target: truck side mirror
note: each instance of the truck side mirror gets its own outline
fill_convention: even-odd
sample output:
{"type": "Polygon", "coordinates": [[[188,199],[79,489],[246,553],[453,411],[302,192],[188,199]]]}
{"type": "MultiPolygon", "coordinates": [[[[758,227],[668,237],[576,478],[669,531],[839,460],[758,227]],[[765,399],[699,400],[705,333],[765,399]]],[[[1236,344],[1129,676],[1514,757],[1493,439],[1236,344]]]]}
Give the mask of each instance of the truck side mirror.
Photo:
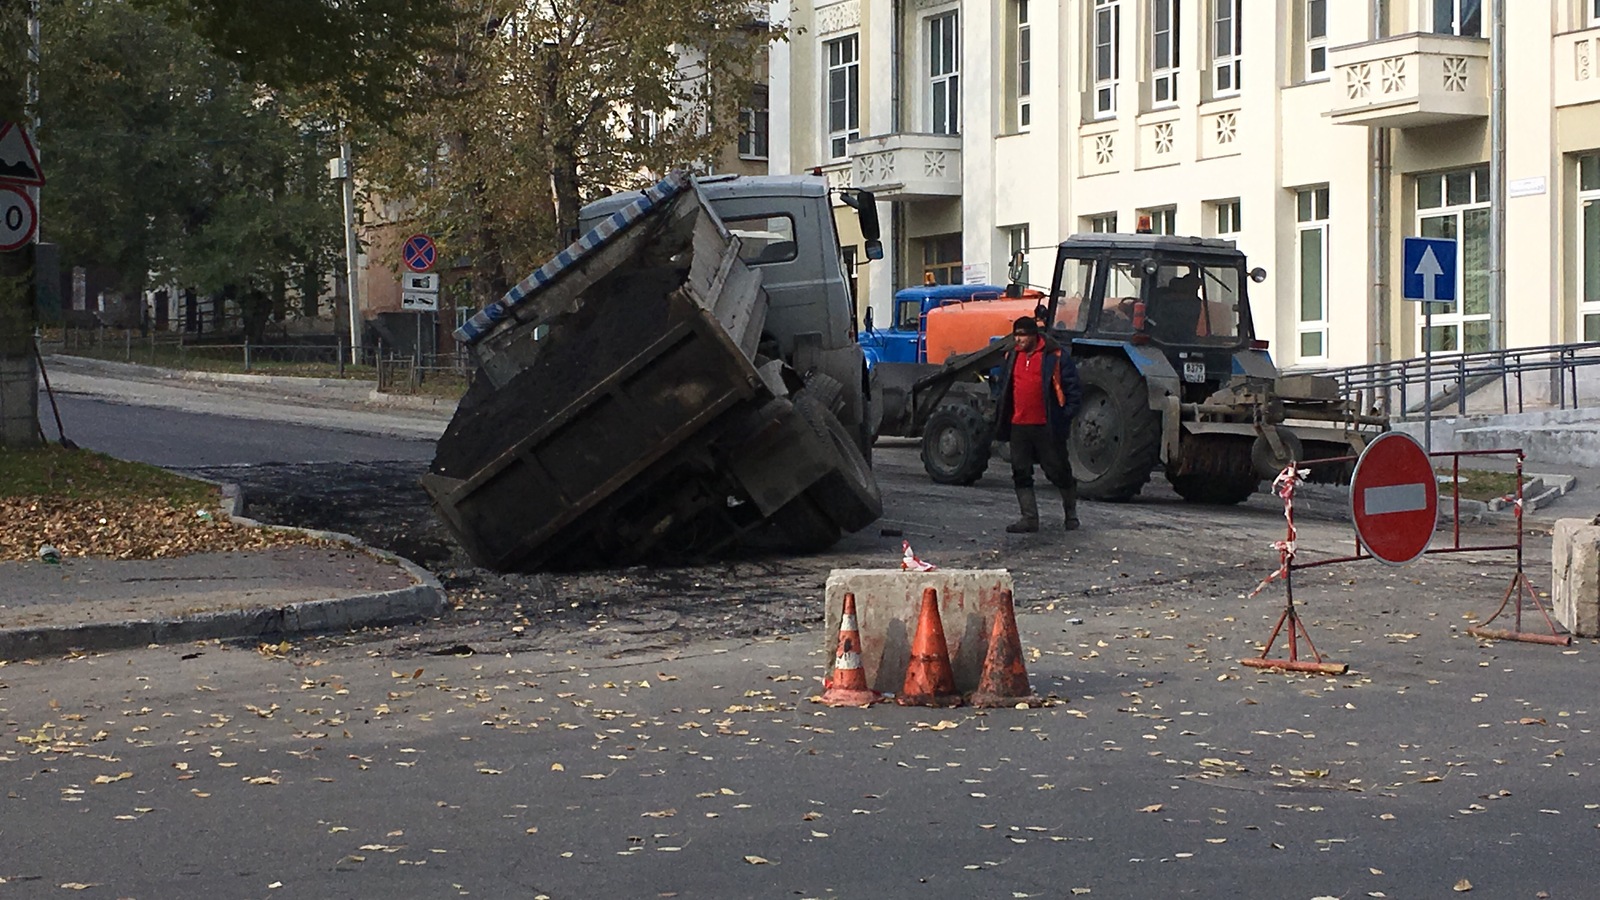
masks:
{"type": "Polygon", "coordinates": [[[870,333],[874,330],[874,315],[873,310],[870,306],[864,311],[863,330],[870,333]]]}
{"type": "Polygon", "coordinates": [[[881,259],[881,230],[876,207],[875,195],[871,192],[855,188],[849,188],[840,190],[840,195],[843,202],[857,211],[860,228],[868,246],[868,256],[872,259],[881,259]],[[876,257],[871,254],[871,248],[876,243],[879,247],[879,253],[876,257]]]}
{"type": "Polygon", "coordinates": [[[875,238],[870,238],[865,241],[865,255],[868,260],[880,260],[884,257],[883,247],[881,241],[875,238]]]}

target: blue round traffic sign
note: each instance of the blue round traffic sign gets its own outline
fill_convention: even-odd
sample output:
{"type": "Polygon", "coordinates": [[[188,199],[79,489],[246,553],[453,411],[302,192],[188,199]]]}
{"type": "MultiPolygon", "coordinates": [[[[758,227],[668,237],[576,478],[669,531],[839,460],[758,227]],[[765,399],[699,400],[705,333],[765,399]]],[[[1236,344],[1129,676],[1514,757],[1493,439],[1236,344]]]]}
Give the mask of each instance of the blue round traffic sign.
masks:
{"type": "Polygon", "coordinates": [[[407,268],[415,272],[429,272],[437,260],[437,248],[433,239],[425,234],[414,234],[406,239],[402,246],[402,259],[407,268]]]}

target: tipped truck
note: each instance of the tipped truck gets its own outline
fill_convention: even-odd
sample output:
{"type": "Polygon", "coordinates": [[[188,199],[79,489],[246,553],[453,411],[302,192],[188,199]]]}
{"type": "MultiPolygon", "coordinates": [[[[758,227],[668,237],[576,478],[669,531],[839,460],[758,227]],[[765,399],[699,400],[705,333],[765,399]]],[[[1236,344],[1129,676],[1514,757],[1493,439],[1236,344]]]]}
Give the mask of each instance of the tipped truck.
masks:
{"type": "MultiPolygon", "coordinates": [[[[839,253],[826,186],[820,178],[697,179],[676,172],[648,191],[609,198],[584,210],[588,233],[456,332],[480,366],[423,479],[436,510],[476,563],[497,570],[534,570],[701,558],[756,540],[806,551],[821,549],[881,516],[880,493],[861,448],[866,428],[865,366],[849,325],[854,320],[841,268],[816,270],[839,253]]],[[[870,212],[870,195],[850,197],[870,212]]]]}

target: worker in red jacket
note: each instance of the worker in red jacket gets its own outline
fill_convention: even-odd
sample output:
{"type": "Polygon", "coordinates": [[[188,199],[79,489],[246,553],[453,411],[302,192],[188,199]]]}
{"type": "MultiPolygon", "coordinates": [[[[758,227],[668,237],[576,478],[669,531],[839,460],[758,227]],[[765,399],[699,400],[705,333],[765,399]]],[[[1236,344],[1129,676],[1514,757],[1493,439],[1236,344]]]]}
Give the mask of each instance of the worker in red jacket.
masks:
{"type": "Polygon", "coordinates": [[[1004,360],[995,439],[1009,442],[1013,479],[1022,517],[1005,529],[1010,533],[1030,533],[1039,530],[1039,518],[1033,471],[1036,464],[1042,468],[1047,479],[1059,489],[1063,505],[1065,530],[1073,530],[1080,526],[1076,510],[1077,489],[1066,447],[1072,418],[1080,407],[1081,389],[1076,366],[1070,353],[1042,330],[1034,317],[1020,317],[1013,323],[1013,346],[1004,360]]]}

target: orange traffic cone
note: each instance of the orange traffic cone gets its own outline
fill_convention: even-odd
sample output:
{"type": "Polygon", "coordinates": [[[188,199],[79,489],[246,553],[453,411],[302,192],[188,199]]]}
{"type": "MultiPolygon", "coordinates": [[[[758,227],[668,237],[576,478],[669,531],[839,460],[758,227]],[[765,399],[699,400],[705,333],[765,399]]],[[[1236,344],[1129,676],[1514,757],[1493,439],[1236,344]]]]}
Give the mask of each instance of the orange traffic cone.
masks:
{"type": "Polygon", "coordinates": [[[936,590],[930,587],[924,589],[918,625],[912,642],[911,657],[901,694],[896,699],[902,705],[947,707],[961,705],[961,696],[956,692],[949,654],[940,616],[936,590]]]}
{"type": "Polygon", "coordinates": [[[1003,591],[995,614],[979,686],[969,699],[970,704],[977,707],[992,708],[1041,705],[1042,701],[1032,691],[1022,658],[1022,649],[1014,613],[1013,598],[1010,591],[1003,591]]]}
{"type": "Polygon", "coordinates": [[[855,598],[853,593],[846,593],[844,597],[837,652],[832,673],[824,683],[824,691],[816,700],[829,706],[867,706],[882,699],[882,695],[868,687],[861,661],[861,642],[856,616],[855,598]]]}

